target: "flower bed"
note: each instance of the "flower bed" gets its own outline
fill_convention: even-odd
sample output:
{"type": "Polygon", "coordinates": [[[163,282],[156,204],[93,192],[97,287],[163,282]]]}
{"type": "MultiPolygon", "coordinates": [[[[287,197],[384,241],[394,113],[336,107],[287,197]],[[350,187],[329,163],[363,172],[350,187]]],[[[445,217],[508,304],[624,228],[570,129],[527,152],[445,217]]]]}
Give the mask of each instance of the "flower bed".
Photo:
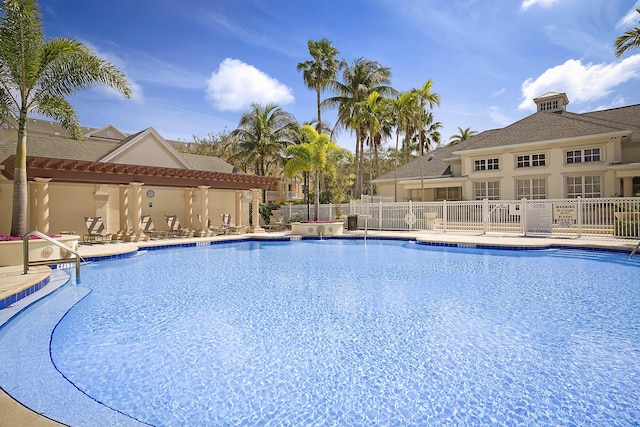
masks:
{"type": "MultiPolygon", "coordinates": [[[[29,257],[30,261],[37,261],[73,258],[72,253],[46,240],[33,237],[29,239],[29,257]]],[[[18,265],[23,265],[23,243],[21,238],[12,238],[0,242],[0,267],[18,265]]],[[[52,236],[59,242],[64,244],[70,248],[77,250],[78,244],[79,236],[75,235],[56,236],[52,236]]]]}

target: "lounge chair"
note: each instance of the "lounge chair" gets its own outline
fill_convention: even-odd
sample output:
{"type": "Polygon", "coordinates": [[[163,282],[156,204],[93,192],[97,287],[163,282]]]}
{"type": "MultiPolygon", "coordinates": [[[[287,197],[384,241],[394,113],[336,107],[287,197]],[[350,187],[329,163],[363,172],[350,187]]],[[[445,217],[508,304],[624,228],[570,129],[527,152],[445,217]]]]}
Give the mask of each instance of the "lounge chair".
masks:
{"type": "Polygon", "coordinates": [[[260,214],[259,217],[259,221],[260,227],[266,230],[267,231],[282,231],[284,228],[282,224],[275,223],[275,224],[270,223],[268,224],[265,223],[263,218],[260,214]]]}
{"type": "Polygon", "coordinates": [[[87,229],[87,233],[83,237],[83,243],[101,243],[107,241],[111,241],[112,235],[106,232],[102,217],[84,217],[87,229]]]}
{"type": "Polygon", "coordinates": [[[247,232],[249,229],[249,227],[245,225],[233,225],[231,222],[231,214],[221,214],[222,220],[223,225],[222,226],[227,232],[232,233],[236,233],[247,232]]]}
{"type": "Polygon", "coordinates": [[[141,218],[142,232],[150,238],[164,238],[169,236],[169,232],[165,230],[156,230],[154,224],[150,215],[143,215],[141,218]]]}
{"type": "Polygon", "coordinates": [[[178,219],[176,215],[165,215],[165,219],[167,223],[169,228],[168,232],[170,237],[189,237],[194,236],[195,230],[182,228],[178,219]]]}
{"type": "Polygon", "coordinates": [[[207,222],[206,227],[202,220],[201,215],[197,215],[197,218],[200,223],[203,230],[207,230],[216,234],[224,234],[226,230],[225,229],[224,227],[214,227],[211,222],[211,218],[207,218],[207,222]]]}

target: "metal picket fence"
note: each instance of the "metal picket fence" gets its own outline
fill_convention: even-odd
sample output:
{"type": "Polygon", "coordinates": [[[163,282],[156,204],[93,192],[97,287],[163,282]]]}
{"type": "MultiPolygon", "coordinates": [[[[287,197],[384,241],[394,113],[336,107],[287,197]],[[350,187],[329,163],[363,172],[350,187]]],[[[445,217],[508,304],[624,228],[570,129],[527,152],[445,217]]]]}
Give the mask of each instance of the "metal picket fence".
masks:
{"type": "MultiPolygon", "coordinates": [[[[358,215],[358,228],[364,228],[366,220],[368,229],[387,230],[425,230],[433,232],[470,232],[511,234],[520,235],[613,238],[640,238],[640,198],[598,198],[590,199],[574,198],[576,199],[511,200],[448,201],[434,202],[380,202],[366,203],[356,201],[346,204],[323,204],[319,206],[318,220],[345,220],[350,215],[358,215]]],[[[306,205],[282,205],[281,209],[285,218],[292,222],[315,219],[315,208],[313,204],[306,205]]]]}

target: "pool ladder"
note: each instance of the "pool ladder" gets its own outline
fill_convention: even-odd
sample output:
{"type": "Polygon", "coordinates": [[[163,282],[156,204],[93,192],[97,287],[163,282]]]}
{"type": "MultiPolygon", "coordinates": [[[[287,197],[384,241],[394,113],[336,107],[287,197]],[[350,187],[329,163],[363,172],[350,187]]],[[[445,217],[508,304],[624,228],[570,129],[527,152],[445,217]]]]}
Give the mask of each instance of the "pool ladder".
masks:
{"type": "Polygon", "coordinates": [[[67,264],[71,261],[69,258],[38,261],[29,261],[29,236],[36,236],[53,244],[67,251],[75,256],[76,281],[79,283],[80,277],[80,260],[85,261],[76,250],[38,231],[32,231],[27,233],[23,237],[23,274],[27,274],[30,266],[47,265],[58,265],[67,264]]]}
{"type": "Polygon", "coordinates": [[[629,257],[630,258],[632,258],[640,248],[640,241],[639,241],[637,246],[635,248],[631,253],[629,257]]]}

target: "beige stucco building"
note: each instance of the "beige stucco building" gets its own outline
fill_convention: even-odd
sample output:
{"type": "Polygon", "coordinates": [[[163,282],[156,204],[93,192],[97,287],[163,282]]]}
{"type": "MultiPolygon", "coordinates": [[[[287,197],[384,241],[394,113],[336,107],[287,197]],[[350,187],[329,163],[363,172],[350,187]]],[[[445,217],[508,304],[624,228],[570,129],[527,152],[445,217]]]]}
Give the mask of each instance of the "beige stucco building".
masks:
{"type": "Polygon", "coordinates": [[[442,147],[398,168],[396,180],[394,171],[378,177],[375,181],[379,195],[403,201],[411,200],[418,201],[500,199],[556,199],[582,197],[586,198],[620,196],[628,197],[640,195],[640,105],[636,105],[606,110],[577,114],[566,111],[569,101],[565,93],[549,92],[535,99],[537,112],[504,128],[486,131],[456,145],[442,147]]]}
{"type": "MultiPolygon", "coordinates": [[[[261,192],[279,179],[239,173],[229,164],[218,158],[180,153],[152,127],[127,136],[111,124],[99,129],[83,128],[83,140],[77,141],[67,138],[65,132],[58,123],[41,120],[28,119],[27,170],[29,182],[28,229],[54,233],[71,230],[80,235],[87,233],[84,217],[101,216],[109,233],[128,232],[133,240],[142,238],[140,219],[142,215],[150,215],[156,229],[167,229],[164,215],[177,215],[183,227],[196,229],[201,236],[207,231],[197,218],[210,218],[213,226],[221,225],[221,214],[231,214],[233,224],[249,225],[249,204],[261,201],[261,192]]],[[[16,130],[5,125],[0,130],[0,234],[10,233],[12,209],[14,157],[17,139],[16,130]]]]}

